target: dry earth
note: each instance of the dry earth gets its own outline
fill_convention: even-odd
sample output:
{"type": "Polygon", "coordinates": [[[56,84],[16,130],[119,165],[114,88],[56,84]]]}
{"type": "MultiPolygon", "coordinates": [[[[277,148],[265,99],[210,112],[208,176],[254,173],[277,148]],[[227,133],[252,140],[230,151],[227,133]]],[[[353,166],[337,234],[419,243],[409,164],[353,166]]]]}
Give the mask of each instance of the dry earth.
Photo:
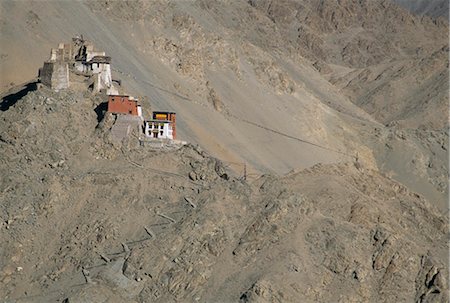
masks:
{"type": "MultiPolygon", "coordinates": [[[[313,0],[247,1],[135,1],[0,1],[0,87],[3,92],[0,107],[0,244],[0,297],[6,302],[153,302],[448,302],[448,24],[445,19],[412,14],[390,1],[317,1],[313,0]],[[59,93],[20,84],[33,78],[52,48],[76,34],[82,34],[113,57],[114,76],[123,80],[125,90],[142,99],[145,110],[176,110],[180,137],[192,143],[180,149],[160,151],[139,147],[133,138],[120,144],[109,138],[110,116],[102,119],[103,95],[92,95],[80,85],[59,93]],[[242,180],[243,162],[251,175],[242,180]]],[[[425,7],[416,0],[409,8],[416,13],[438,16],[439,6],[425,7]]]]}
{"type": "MultiPolygon", "coordinates": [[[[391,132],[392,126],[415,129],[421,127],[439,132],[447,143],[448,105],[448,22],[412,15],[389,1],[292,1],[161,1],[90,1],[86,2],[48,1],[1,1],[1,87],[5,89],[33,78],[52,47],[76,34],[82,34],[112,56],[116,77],[122,79],[127,90],[136,96],[145,96],[144,107],[148,109],[173,110],[180,113],[179,130],[180,138],[201,146],[213,155],[227,161],[245,163],[255,173],[286,173],[293,168],[305,168],[318,163],[334,163],[351,159],[358,153],[361,160],[391,175],[425,196],[443,209],[446,203],[447,189],[440,191],[430,181],[433,177],[411,168],[398,170],[399,167],[410,167],[415,158],[402,158],[404,149],[421,149],[422,139],[413,138],[420,145],[408,144],[395,150],[394,157],[403,159],[405,163],[384,169],[384,153],[378,154],[372,151],[384,149],[385,143],[376,139],[376,132],[391,132]],[[410,178],[419,181],[407,183],[410,178]],[[326,148],[320,148],[304,140],[326,148]]],[[[443,163],[448,163],[445,150],[436,157],[443,163]]],[[[437,173],[447,177],[448,168],[437,173]]],[[[423,158],[433,158],[434,154],[426,153],[423,158]]]]}
{"type": "Polygon", "coordinates": [[[2,289],[0,295],[7,302],[52,302],[68,298],[68,302],[296,302],[300,299],[305,302],[447,302],[447,247],[448,220],[424,199],[401,184],[358,162],[318,165],[282,176],[264,175],[250,182],[242,179],[199,148],[191,145],[172,151],[156,151],[140,147],[134,139],[118,144],[111,140],[109,130],[103,122],[99,123],[94,110],[102,100],[71,91],[55,93],[45,88],[27,95],[2,115],[1,148],[1,172],[8,172],[0,183],[1,229],[2,289]]]}
{"type": "Polygon", "coordinates": [[[393,0],[398,4],[407,8],[411,11],[416,14],[423,15],[429,15],[435,17],[440,17],[444,18],[448,20],[449,14],[449,2],[444,0],[393,0]]]}

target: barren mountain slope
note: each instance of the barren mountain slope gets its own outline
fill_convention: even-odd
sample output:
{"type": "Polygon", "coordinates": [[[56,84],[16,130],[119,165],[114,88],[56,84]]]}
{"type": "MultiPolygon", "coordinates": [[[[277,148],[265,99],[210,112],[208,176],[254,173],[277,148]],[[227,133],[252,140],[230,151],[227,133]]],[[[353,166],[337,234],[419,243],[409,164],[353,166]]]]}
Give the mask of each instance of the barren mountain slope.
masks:
{"type": "MultiPolygon", "coordinates": [[[[383,124],[395,121],[406,127],[416,127],[423,125],[436,129],[443,128],[448,122],[446,104],[448,100],[448,22],[415,16],[388,0],[362,1],[254,0],[250,1],[94,1],[71,3],[2,2],[2,25],[2,88],[12,82],[21,82],[34,76],[40,63],[56,40],[64,41],[75,30],[94,40],[100,47],[111,51],[118,69],[137,78],[136,91],[149,96],[149,83],[165,89],[203,103],[208,97],[216,109],[224,110],[232,99],[241,98],[253,99],[260,98],[252,91],[247,95],[224,95],[220,87],[238,87],[241,83],[245,88],[261,91],[260,85],[277,93],[271,99],[285,98],[284,94],[304,94],[304,88],[332,108],[355,115],[355,108],[350,108],[337,90],[326,83],[311,70],[312,66],[354,102],[383,124]],[[427,116],[417,119],[425,109],[427,116]],[[210,98],[212,89],[215,97],[210,98]]],[[[152,94],[152,102],[174,103],[173,96],[152,94]]]]}
{"type": "MultiPolygon", "coordinates": [[[[20,44],[31,39],[37,42],[45,40],[27,36],[31,33],[38,35],[51,35],[53,40],[67,40],[75,29],[96,43],[99,49],[105,49],[113,58],[113,68],[121,71],[117,74],[134,95],[148,95],[150,102],[143,107],[174,110],[181,113],[179,123],[180,137],[191,142],[199,143],[216,155],[234,162],[247,162],[257,171],[287,172],[293,167],[306,167],[318,162],[332,162],[342,158],[342,154],[319,148],[294,139],[288,139],[280,133],[296,138],[300,138],[353,155],[362,144],[337,133],[347,116],[366,121],[372,120],[370,116],[350,102],[314,70],[306,60],[303,64],[283,60],[280,64],[270,54],[247,42],[233,41],[234,37],[225,28],[213,23],[214,19],[208,15],[195,3],[189,7],[188,2],[175,2],[170,5],[151,1],[151,8],[134,11],[127,7],[118,7],[123,2],[111,2],[116,6],[107,11],[102,3],[94,2],[87,6],[80,2],[68,3],[31,3],[29,8],[41,18],[32,30],[14,26],[17,15],[22,13],[22,3],[2,3],[15,17],[1,16],[8,19],[2,39],[9,37],[20,44]],[[260,126],[274,130],[278,133],[265,129],[260,126]],[[101,4],[99,12],[95,6],[101,4]]],[[[33,64],[37,67],[43,56],[36,58],[13,56],[15,45],[4,43],[11,48],[10,60],[4,64],[33,64]]],[[[129,5],[136,7],[140,2],[131,1],[129,5]]],[[[346,135],[353,136],[349,127],[346,135]]]]}
{"type": "MultiPolygon", "coordinates": [[[[337,1],[253,0],[249,1],[218,1],[174,2],[169,10],[163,6],[153,19],[157,25],[164,24],[163,29],[174,28],[182,34],[167,39],[167,33],[164,41],[173,44],[171,48],[163,47],[163,54],[157,52],[152,56],[163,57],[176,65],[172,65],[177,71],[195,78],[205,70],[205,64],[214,54],[214,47],[205,51],[204,42],[208,40],[208,31],[220,33],[230,49],[218,51],[226,57],[221,63],[239,72],[236,57],[249,56],[249,60],[256,68],[258,78],[268,76],[270,85],[275,85],[280,91],[289,92],[295,88],[290,80],[291,72],[275,74],[286,69],[286,63],[302,74],[301,81],[307,88],[311,88],[311,71],[301,72],[306,59],[327,79],[331,79],[345,95],[384,125],[396,120],[405,127],[417,127],[423,125],[437,129],[443,128],[448,122],[447,104],[448,98],[448,22],[415,16],[390,1],[337,1]],[[250,52],[240,52],[236,43],[254,45],[250,52]],[[269,62],[258,60],[261,51],[269,56],[269,62]],[[420,119],[420,125],[417,119],[425,108],[428,114],[420,119]],[[386,82],[394,83],[397,90],[391,88],[386,82]],[[163,17],[172,14],[175,18],[167,20],[163,17]],[[190,56],[188,51],[196,51],[196,57],[190,56]],[[382,77],[382,83],[370,81],[382,77]],[[187,69],[182,65],[188,60],[187,69]]],[[[127,5],[112,2],[106,4],[95,2],[91,5],[97,14],[107,8],[106,15],[121,21],[135,1],[127,5]]],[[[143,21],[153,14],[154,7],[148,7],[142,2],[142,10],[134,17],[143,21]]],[[[326,105],[342,111],[335,103],[326,105]]],[[[322,102],[327,100],[318,95],[322,102]]]]}
{"type": "Polygon", "coordinates": [[[407,128],[425,127],[429,129],[441,129],[448,125],[448,92],[449,88],[448,67],[448,45],[436,51],[428,57],[417,59],[409,59],[381,64],[353,71],[344,76],[340,75],[330,77],[330,82],[341,88],[354,102],[380,121],[389,125],[395,125],[407,128]]]}
{"type": "Polygon", "coordinates": [[[248,1],[0,1],[0,90],[34,78],[51,48],[79,33],[112,56],[115,78],[122,78],[124,90],[142,99],[145,110],[176,110],[180,138],[193,144],[174,151],[154,151],[139,146],[132,139],[119,144],[109,138],[110,116],[102,120],[101,105],[106,97],[74,89],[57,93],[44,88],[23,95],[4,93],[0,105],[0,195],[0,297],[9,302],[110,302],[294,302],[362,302],[448,302],[448,172],[448,22],[413,15],[389,1],[252,0],[248,1]],[[247,181],[240,179],[244,161],[251,174],[247,181]]]}
{"type": "Polygon", "coordinates": [[[448,24],[444,19],[434,20],[428,17],[414,16],[389,1],[302,1],[286,0],[280,1],[254,0],[249,2],[270,20],[272,31],[259,31],[261,24],[255,25],[250,32],[258,37],[255,43],[259,46],[286,45],[281,50],[291,57],[305,56],[311,60],[316,68],[332,83],[337,85],[345,95],[379,121],[385,124],[395,121],[405,127],[416,127],[423,125],[436,129],[444,128],[448,123],[448,24]]]}
{"type": "Polygon", "coordinates": [[[444,18],[448,20],[449,16],[449,2],[446,0],[393,0],[398,4],[408,9],[416,14],[423,15],[428,15],[434,17],[440,17],[444,18]]]}
{"type": "Polygon", "coordinates": [[[191,145],[172,151],[153,151],[139,146],[133,139],[121,144],[111,142],[107,119],[99,122],[95,109],[103,99],[74,91],[55,93],[44,88],[30,93],[0,115],[0,170],[7,177],[0,179],[0,214],[2,223],[0,231],[1,288],[0,296],[8,302],[56,302],[68,298],[68,302],[266,302],[448,302],[447,220],[420,195],[359,162],[320,165],[304,170],[294,171],[282,178],[267,174],[251,182],[239,179],[219,161],[191,145]]]}
{"type": "MultiPolygon", "coordinates": [[[[12,81],[19,82],[35,76],[50,48],[80,32],[113,57],[113,65],[129,92],[137,96],[148,96],[143,108],[176,110],[179,114],[180,138],[200,145],[214,155],[231,162],[247,163],[252,172],[269,172],[285,173],[293,168],[305,168],[317,163],[330,163],[355,157],[387,172],[394,169],[393,177],[402,176],[401,180],[441,206],[445,204],[447,190],[423,189],[437,183],[427,170],[409,165],[415,158],[402,158],[403,149],[420,150],[424,140],[417,137],[409,144],[400,143],[393,155],[403,163],[392,168],[385,165],[385,141],[376,139],[377,132],[388,133],[393,132],[373,120],[403,127],[427,126],[439,129],[447,124],[447,89],[448,85],[446,37],[447,25],[427,18],[420,19],[386,1],[285,1],[262,1],[141,1],[37,2],[15,1],[1,2],[1,29],[2,59],[0,63],[2,88],[12,81]],[[305,140],[323,147],[307,144],[305,140]],[[371,116],[357,106],[362,106],[371,116]]],[[[444,167],[436,172],[440,177],[448,175],[446,150],[437,157],[444,167]]],[[[448,140],[445,129],[440,131],[444,136],[442,147],[448,140]]],[[[425,152],[424,159],[435,156],[425,152]]]]}

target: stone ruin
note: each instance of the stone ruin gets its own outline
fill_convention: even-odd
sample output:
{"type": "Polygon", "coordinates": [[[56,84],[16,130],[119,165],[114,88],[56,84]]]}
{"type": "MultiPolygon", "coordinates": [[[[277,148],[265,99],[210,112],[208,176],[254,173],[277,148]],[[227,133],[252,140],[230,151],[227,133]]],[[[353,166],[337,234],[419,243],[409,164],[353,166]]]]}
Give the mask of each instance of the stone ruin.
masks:
{"type": "Polygon", "coordinates": [[[43,66],[39,71],[39,76],[41,83],[57,91],[63,89],[69,88],[71,84],[71,74],[84,76],[89,78],[88,82],[94,92],[106,91],[106,94],[111,95],[118,94],[118,90],[114,87],[111,72],[111,57],[107,56],[104,51],[95,51],[92,43],[86,40],[81,36],[73,37],[71,44],[60,43],[58,48],[52,48],[49,60],[45,61],[43,66]]]}

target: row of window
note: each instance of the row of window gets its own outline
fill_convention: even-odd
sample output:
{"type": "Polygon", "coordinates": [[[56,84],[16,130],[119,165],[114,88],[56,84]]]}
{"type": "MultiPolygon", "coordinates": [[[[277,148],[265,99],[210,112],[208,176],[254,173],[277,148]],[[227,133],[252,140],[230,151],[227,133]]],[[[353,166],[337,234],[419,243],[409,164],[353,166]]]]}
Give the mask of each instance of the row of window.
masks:
{"type": "MultiPolygon", "coordinates": [[[[151,129],[158,129],[158,125],[154,125],[152,124],[148,127],[151,129]]],[[[159,129],[164,129],[164,124],[160,124],[159,127],[159,129]]]]}

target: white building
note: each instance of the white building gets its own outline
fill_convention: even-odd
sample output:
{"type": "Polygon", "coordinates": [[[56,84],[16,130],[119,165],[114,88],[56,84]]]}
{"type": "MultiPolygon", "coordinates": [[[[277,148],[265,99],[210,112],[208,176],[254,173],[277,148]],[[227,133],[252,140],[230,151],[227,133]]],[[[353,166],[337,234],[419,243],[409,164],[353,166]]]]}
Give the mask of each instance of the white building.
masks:
{"type": "Polygon", "coordinates": [[[147,120],[149,121],[145,121],[145,128],[144,132],[146,137],[152,138],[165,139],[169,139],[173,140],[173,126],[171,121],[163,120],[147,120]]]}

